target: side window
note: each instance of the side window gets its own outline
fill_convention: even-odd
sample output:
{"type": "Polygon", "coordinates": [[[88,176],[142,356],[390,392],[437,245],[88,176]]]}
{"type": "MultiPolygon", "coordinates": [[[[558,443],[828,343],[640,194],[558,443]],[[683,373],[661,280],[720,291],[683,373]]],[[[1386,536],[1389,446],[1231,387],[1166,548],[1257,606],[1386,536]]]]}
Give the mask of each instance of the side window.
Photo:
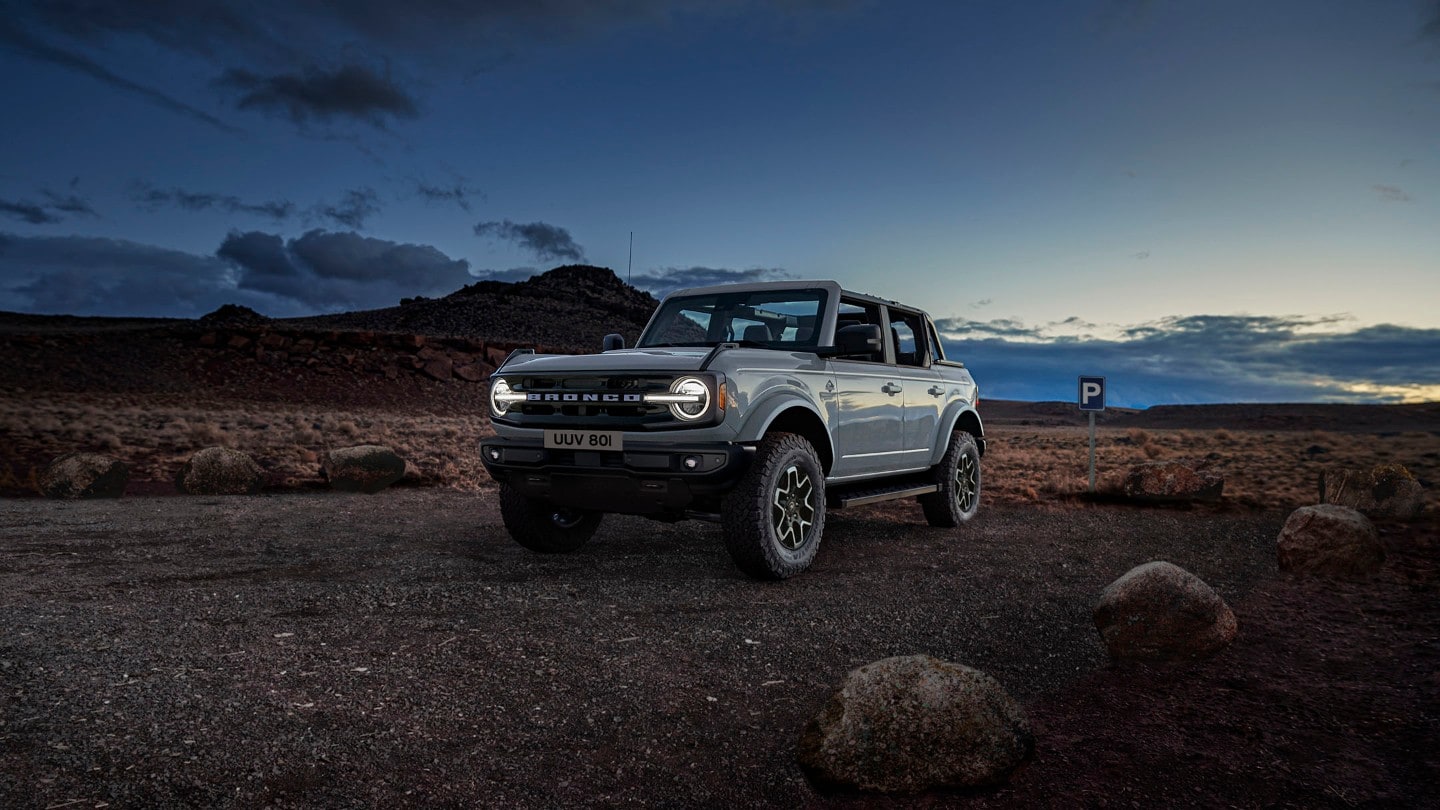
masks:
{"type": "Polygon", "coordinates": [[[942,345],[939,341],[933,324],[927,324],[926,332],[928,336],[930,347],[930,354],[933,362],[944,360],[945,358],[942,345]]]}
{"type": "Polygon", "coordinates": [[[904,366],[926,366],[926,356],[925,347],[921,342],[925,333],[923,319],[919,314],[900,311],[891,309],[890,313],[891,319],[891,338],[895,345],[896,364],[904,366]]]}

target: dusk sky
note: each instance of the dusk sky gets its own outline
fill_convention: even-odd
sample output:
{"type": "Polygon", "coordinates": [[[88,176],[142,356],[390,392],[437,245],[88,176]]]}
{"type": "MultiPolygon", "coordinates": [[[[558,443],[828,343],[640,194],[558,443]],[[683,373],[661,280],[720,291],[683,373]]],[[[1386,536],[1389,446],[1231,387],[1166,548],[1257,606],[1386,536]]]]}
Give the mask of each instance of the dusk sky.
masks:
{"type": "Polygon", "coordinates": [[[194,317],[235,302],[275,317],[394,305],[403,296],[442,295],[479,278],[514,280],[569,262],[610,266],[624,279],[632,230],[634,283],[654,291],[730,279],[834,278],[847,287],[923,306],[943,325],[948,348],[975,371],[984,397],[1073,400],[1076,374],[1106,374],[1114,405],[1220,401],[1440,401],[1440,3],[1435,0],[1074,0],[1070,2],[798,0],[483,0],[190,2],[186,0],[0,2],[0,311],[194,317]]]}

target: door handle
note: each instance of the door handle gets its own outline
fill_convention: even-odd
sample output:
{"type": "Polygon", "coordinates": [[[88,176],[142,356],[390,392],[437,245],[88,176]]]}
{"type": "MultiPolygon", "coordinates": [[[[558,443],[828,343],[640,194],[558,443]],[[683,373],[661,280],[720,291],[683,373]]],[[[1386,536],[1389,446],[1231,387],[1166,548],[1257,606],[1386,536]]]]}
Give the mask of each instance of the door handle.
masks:
{"type": "Polygon", "coordinates": [[[941,396],[945,393],[943,388],[937,386],[933,386],[928,389],[928,393],[934,396],[941,396]]]}
{"type": "Polygon", "coordinates": [[[904,389],[899,384],[892,382],[888,382],[883,385],[881,389],[883,392],[893,396],[894,395],[899,393],[904,389]]]}

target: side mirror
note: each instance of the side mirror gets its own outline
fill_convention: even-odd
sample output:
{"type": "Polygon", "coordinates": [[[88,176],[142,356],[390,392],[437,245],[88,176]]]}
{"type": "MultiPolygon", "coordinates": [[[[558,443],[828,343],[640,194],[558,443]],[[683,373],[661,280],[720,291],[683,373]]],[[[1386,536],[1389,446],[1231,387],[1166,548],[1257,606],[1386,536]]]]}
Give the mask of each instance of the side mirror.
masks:
{"type": "Polygon", "coordinates": [[[822,346],[815,350],[816,355],[824,357],[841,357],[853,355],[879,355],[884,349],[884,343],[880,336],[880,324],[868,323],[853,323],[848,326],[843,326],[835,332],[835,346],[822,346]]]}
{"type": "Polygon", "coordinates": [[[606,352],[625,348],[625,342],[623,336],[617,333],[612,333],[604,336],[602,343],[602,351],[606,352]]]}
{"type": "Polygon", "coordinates": [[[875,324],[854,324],[842,327],[836,332],[835,339],[836,353],[840,356],[874,354],[880,354],[883,350],[882,334],[880,326],[875,324]]]}

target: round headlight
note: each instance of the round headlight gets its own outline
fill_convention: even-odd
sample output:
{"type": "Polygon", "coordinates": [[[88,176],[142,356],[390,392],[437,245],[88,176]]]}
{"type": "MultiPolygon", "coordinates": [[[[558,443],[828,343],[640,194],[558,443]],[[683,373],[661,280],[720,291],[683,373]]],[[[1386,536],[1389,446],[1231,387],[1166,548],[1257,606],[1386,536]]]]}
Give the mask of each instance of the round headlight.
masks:
{"type": "Polygon", "coordinates": [[[495,378],[491,380],[490,399],[491,412],[493,416],[503,416],[508,411],[510,404],[508,397],[512,392],[509,385],[504,378],[495,378]]]}
{"type": "Polygon", "coordinates": [[[686,401],[676,402],[671,403],[670,408],[673,414],[678,418],[684,420],[693,420],[699,418],[705,414],[710,404],[710,394],[709,389],[704,382],[696,378],[680,378],[671,387],[672,393],[686,398],[686,401]]]}

